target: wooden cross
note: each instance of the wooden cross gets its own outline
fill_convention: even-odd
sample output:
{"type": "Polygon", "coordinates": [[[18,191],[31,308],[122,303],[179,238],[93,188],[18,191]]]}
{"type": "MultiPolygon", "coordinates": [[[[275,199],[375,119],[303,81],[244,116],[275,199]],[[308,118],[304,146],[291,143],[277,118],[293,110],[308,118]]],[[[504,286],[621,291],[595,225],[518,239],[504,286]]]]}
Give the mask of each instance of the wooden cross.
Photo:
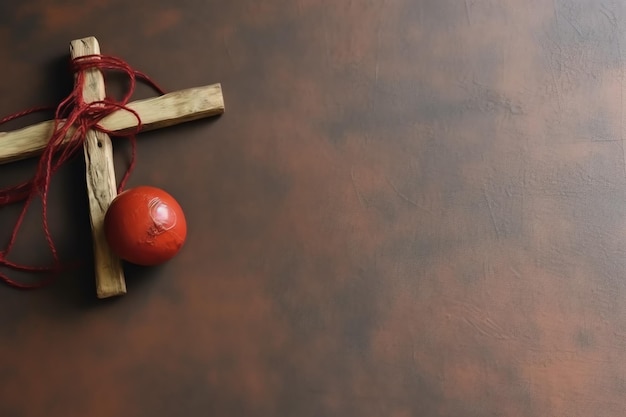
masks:
{"type": "MultiPolygon", "coordinates": [[[[117,193],[111,140],[107,134],[91,129],[86,135],[84,147],[87,186],[93,242],[97,296],[103,298],[125,294],[126,286],[121,261],[111,250],[105,238],[103,224],[106,211],[117,193]]],[[[132,102],[126,106],[137,112],[142,122],[143,131],[177,124],[210,116],[218,115],[224,112],[224,103],[220,83],[207,86],[194,88],[175,92],[154,98],[132,102]]],[[[0,164],[34,156],[43,151],[53,131],[55,121],[48,121],[10,132],[0,132],[0,164]]],[[[85,82],[82,87],[84,100],[88,103],[106,98],[103,74],[97,69],[85,70],[85,82]]],[[[127,111],[119,110],[105,117],[99,124],[107,130],[118,132],[132,131],[138,125],[136,117],[127,111]]],[[[71,58],[75,58],[88,55],[100,54],[100,47],[95,36],[72,41],[70,45],[71,58]]]]}

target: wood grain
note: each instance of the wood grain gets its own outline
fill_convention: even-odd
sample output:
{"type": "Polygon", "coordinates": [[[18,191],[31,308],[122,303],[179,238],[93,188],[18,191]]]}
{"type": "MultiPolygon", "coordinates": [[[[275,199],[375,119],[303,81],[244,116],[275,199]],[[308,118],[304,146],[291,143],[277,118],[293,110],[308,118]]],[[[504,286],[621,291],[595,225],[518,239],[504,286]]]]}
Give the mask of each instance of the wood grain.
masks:
{"type": "MultiPolygon", "coordinates": [[[[172,126],[181,123],[221,114],[224,112],[224,102],[220,83],[173,92],[158,97],[132,102],[127,106],[138,113],[142,122],[142,132],[162,127],[172,126]]],[[[0,164],[6,163],[38,155],[45,147],[54,127],[54,121],[46,121],[28,127],[8,132],[0,132],[0,164]]],[[[100,124],[104,129],[122,134],[133,129],[137,126],[137,119],[133,114],[123,110],[118,110],[103,119],[100,124]]],[[[73,133],[69,131],[68,137],[73,133]]]]}
{"type": "MultiPolygon", "coordinates": [[[[126,294],[126,287],[122,265],[120,260],[113,252],[107,243],[104,231],[104,218],[108,207],[117,194],[111,139],[107,134],[92,130],[87,133],[84,144],[84,151],[86,166],[86,176],[93,241],[97,297],[104,298],[126,294]]],[[[105,87],[102,73],[96,69],[85,70],[85,83],[83,89],[83,97],[86,103],[104,99],[105,95],[105,87]]],[[[70,51],[72,58],[100,53],[98,41],[93,37],[71,41],[70,51]]]]}

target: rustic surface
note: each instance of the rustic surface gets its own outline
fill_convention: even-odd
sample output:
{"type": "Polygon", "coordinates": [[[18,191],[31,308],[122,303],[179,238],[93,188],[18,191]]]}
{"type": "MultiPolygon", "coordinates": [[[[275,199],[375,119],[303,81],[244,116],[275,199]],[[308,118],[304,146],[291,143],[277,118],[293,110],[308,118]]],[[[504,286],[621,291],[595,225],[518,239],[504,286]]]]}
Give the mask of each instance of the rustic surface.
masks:
{"type": "MultiPolygon", "coordinates": [[[[139,166],[130,183],[161,186],[179,199],[190,226],[188,242],[178,258],[157,269],[126,267],[128,295],[111,301],[95,301],[82,162],[78,159],[55,177],[52,189],[53,232],[65,260],[83,259],[81,267],[47,290],[26,294],[0,286],[0,415],[9,417],[226,415],[231,416],[623,416],[626,405],[626,194],[624,81],[626,74],[626,4],[615,0],[543,0],[236,1],[124,2],[120,0],[0,3],[0,115],[59,99],[72,85],[66,70],[66,43],[82,36],[97,35],[105,52],[122,56],[172,90],[221,81],[228,112],[220,118],[148,133],[139,142],[139,166]]],[[[19,260],[47,261],[35,210],[20,241],[19,260]]],[[[0,166],[0,186],[25,178],[35,163],[27,161],[0,166]]],[[[128,145],[116,141],[116,170],[121,173],[128,159],[128,145]]],[[[18,208],[0,209],[0,231],[11,223],[18,208]]]]}

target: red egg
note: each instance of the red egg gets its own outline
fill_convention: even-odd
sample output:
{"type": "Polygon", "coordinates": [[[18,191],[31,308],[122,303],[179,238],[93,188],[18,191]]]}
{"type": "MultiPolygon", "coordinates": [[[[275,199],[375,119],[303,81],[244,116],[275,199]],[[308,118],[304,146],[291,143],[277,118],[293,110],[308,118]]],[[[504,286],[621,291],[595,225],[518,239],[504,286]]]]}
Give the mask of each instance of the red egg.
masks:
{"type": "Polygon", "coordinates": [[[112,202],[105,215],[104,226],[106,238],[111,248],[120,258],[132,263],[146,266],[160,264],[174,257],[182,247],[186,238],[187,229],[185,217],[181,207],[173,197],[161,189],[147,186],[140,186],[120,193],[112,202]]]}

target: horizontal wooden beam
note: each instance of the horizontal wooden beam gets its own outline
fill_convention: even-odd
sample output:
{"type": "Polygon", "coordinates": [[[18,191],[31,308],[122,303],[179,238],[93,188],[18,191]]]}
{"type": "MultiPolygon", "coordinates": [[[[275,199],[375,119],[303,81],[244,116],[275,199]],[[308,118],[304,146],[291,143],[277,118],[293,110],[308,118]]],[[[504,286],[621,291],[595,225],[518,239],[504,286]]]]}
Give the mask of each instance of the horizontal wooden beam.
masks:
{"type": "MultiPolygon", "coordinates": [[[[199,87],[174,92],[161,96],[129,103],[128,107],[137,112],[142,120],[142,131],[165,127],[224,113],[224,102],[220,83],[207,86],[199,87]]],[[[54,121],[46,121],[24,128],[7,132],[0,132],[0,164],[6,163],[38,155],[45,147],[54,127],[54,121]]],[[[137,119],[133,114],[123,110],[118,110],[103,119],[100,124],[103,128],[120,133],[132,131],[137,125],[137,119]]]]}

